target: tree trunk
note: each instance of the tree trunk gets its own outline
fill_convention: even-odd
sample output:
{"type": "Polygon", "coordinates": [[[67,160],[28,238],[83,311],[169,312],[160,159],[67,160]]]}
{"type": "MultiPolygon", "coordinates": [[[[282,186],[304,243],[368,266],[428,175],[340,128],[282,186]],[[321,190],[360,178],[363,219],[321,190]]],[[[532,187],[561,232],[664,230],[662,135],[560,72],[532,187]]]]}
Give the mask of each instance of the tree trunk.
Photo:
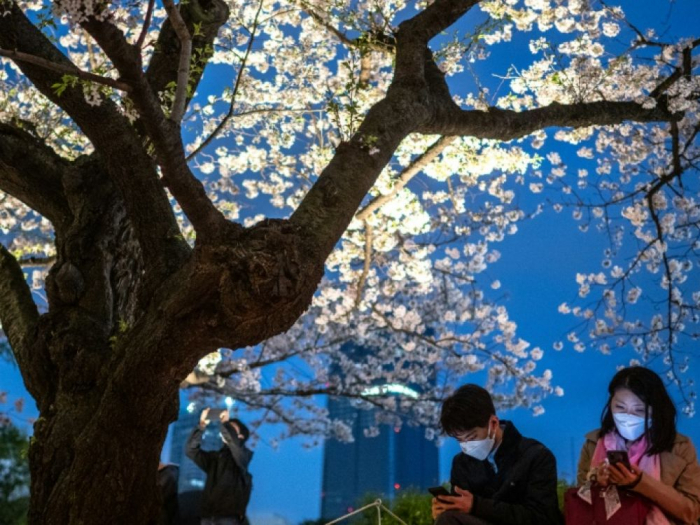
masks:
{"type": "Polygon", "coordinates": [[[140,314],[142,262],[138,243],[134,240],[122,199],[95,156],[84,160],[62,177],[71,214],[70,221],[56,229],[57,259],[47,278],[46,287],[50,310],[39,319],[33,352],[45,357],[23,371],[27,384],[35,384],[39,375],[36,367],[42,367],[41,377],[51,377],[50,383],[37,398],[40,416],[35,425],[29,453],[31,476],[31,507],[29,521],[31,525],[71,525],[144,524],[155,523],[159,500],[156,477],[161,448],[170,422],[176,419],[178,408],[178,381],[172,378],[156,377],[138,381],[119,373],[126,349],[160,344],[151,338],[163,333],[155,326],[146,327],[140,333],[151,334],[148,339],[126,333],[140,314]]]}
{"type": "Polygon", "coordinates": [[[96,404],[93,398],[96,392],[76,393],[60,393],[53,407],[37,421],[29,455],[31,471],[31,509],[29,519],[30,525],[96,525],[151,524],[157,519],[159,505],[156,478],[161,448],[169,423],[176,417],[178,406],[177,386],[165,393],[145,385],[141,392],[130,392],[121,402],[106,392],[96,404]],[[131,400],[147,396],[147,401],[141,406],[134,406],[131,400]]]}

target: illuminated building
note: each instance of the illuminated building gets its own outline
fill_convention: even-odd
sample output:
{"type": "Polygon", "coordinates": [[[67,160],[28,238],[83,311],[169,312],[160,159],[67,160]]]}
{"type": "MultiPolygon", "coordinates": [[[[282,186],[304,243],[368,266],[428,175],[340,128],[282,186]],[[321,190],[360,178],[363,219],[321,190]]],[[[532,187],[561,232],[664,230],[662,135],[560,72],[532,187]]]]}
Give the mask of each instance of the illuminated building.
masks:
{"type": "MultiPolygon", "coordinates": [[[[425,438],[426,427],[403,425],[398,429],[385,425],[379,425],[379,436],[366,437],[364,431],[375,426],[376,409],[365,410],[358,407],[355,401],[342,398],[328,398],[329,418],[342,420],[351,426],[354,438],[353,443],[343,443],[336,440],[326,440],[324,450],[321,515],[324,519],[336,518],[356,508],[363,498],[369,495],[392,499],[401,491],[411,489],[425,492],[428,487],[439,485],[439,472],[438,449],[434,442],[425,438]]],[[[388,393],[395,396],[416,398],[419,394],[416,390],[405,385],[386,384],[369,386],[364,395],[384,395],[388,393]]],[[[361,357],[362,351],[356,349],[352,352],[361,357]]]]}

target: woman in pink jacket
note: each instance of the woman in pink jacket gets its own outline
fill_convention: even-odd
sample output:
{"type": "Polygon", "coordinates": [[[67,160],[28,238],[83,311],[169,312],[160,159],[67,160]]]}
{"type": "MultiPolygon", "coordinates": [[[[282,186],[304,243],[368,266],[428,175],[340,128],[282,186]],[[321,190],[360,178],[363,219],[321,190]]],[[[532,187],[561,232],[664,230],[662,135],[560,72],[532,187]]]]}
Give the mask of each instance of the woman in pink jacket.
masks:
{"type": "Polygon", "coordinates": [[[603,485],[615,484],[621,489],[628,490],[645,497],[654,504],[646,521],[647,525],[696,524],[700,518],[700,468],[695,448],[689,438],[676,432],[676,410],[660,377],[654,372],[646,368],[636,366],[623,369],[616,374],[609,385],[609,399],[603,411],[601,428],[586,435],[586,441],[581,452],[578,468],[578,485],[585,483],[591,469],[595,469],[597,482],[603,485]],[[609,450],[626,450],[631,464],[630,470],[621,462],[609,466],[605,460],[609,450]]]}

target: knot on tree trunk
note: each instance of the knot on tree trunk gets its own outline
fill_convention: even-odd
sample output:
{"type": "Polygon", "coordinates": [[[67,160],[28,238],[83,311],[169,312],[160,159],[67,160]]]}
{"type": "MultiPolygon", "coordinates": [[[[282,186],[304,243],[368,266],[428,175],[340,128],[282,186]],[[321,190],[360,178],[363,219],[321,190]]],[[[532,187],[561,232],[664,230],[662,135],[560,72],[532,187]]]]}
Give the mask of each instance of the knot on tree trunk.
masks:
{"type": "Polygon", "coordinates": [[[85,285],[83,277],[78,268],[69,262],[63,262],[57,272],[54,281],[59,299],[66,304],[76,304],[83,294],[85,289],[85,285]]]}
{"type": "MultiPolygon", "coordinates": [[[[217,301],[218,319],[224,323],[210,323],[211,327],[218,325],[225,330],[233,330],[236,339],[247,345],[249,340],[255,342],[288,329],[308,306],[323,272],[323,264],[318,262],[300,229],[286,220],[266,220],[250,228],[242,231],[233,239],[217,245],[205,244],[197,247],[197,274],[205,279],[195,279],[202,283],[213,283],[217,288],[213,291],[217,301]]],[[[199,292],[208,295],[204,289],[199,292]]]]}

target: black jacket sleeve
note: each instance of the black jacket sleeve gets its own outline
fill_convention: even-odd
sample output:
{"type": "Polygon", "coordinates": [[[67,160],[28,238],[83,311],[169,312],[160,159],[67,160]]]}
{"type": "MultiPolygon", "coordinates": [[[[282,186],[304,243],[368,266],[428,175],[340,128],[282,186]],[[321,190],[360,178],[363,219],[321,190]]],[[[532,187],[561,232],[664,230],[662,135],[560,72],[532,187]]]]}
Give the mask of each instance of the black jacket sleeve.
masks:
{"type": "Polygon", "coordinates": [[[475,496],[472,510],[472,514],[496,525],[554,525],[562,522],[558,507],[556,462],[552,452],[542,446],[532,461],[523,489],[526,493],[523,504],[513,504],[482,497],[475,496]]]}
{"type": "Polygon", "coordinates": [[[242,471],[247,471],[249,463],[252,458],[252,452],[246,448],[238,437],[236,430],[230,422],[221,424],[221,432],[224,437],[224,443],[230,451],[234,460],[242,471]]]}
{"type": "Polygon", "coordinates": [[[189,458],[203,470],[207,471],[211,462],[212,456],[212,452],[201,450],[201,441],[203,434],[203,430],[198,427],[193,430],[193,431],[187,441],[185,448],[187,457],[189,458]]]}

